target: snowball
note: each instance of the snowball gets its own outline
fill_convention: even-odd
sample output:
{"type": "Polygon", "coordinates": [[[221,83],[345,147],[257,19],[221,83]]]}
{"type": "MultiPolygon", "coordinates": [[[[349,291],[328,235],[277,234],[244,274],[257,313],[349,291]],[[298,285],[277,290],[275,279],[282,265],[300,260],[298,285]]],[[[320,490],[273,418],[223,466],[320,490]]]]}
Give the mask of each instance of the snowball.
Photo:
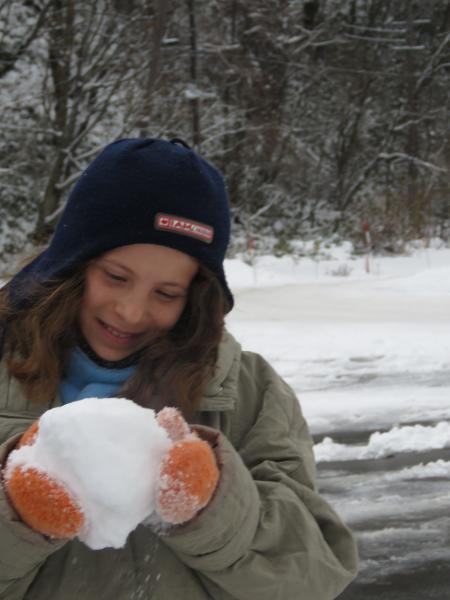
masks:
{"type": "Polygon", "coordinates": [[[172,444],[164,428],[159,425],[153,410],[141,407],[129,400],[122,398],[88,398],[49,410],[40,418],[38,436],[32,446],[24,446],[12,452],[8,462],[8,472],[17,466],[32,467],[47,473],[70,491],[79,504],[86,518],[86,526],[78,537],[92,549],[100,549],[106,547],[121,548],[125,543],[128,535],[140,523],[149,517],[155,510],[160,463],[172,444]]]}

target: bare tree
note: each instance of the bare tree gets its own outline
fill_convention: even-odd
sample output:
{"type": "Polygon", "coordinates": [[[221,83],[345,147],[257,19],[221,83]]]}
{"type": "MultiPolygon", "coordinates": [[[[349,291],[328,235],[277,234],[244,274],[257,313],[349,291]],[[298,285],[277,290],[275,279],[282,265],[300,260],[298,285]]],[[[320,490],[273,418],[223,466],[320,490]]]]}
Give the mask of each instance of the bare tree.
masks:
{"type": "Polygon", "coordinates": [[[113,137],[120,136],[127,126],[125,117],[117,118],[120,113],[123,90],[142,78],[141,73],[146,72],[156,76],[157,64],[151,51],[142,63],[134,56],[136,40],[143,41],[147,40],[148,21],[154,22],[154,15],[147,5],[135,4],[134,8],[114,11],[110,2],[94,0],[79,2],[72,0],[54,0],[49,12],[45,30],[48,47],[48,67],[44,85],[45,117],[48,127],[54,132],[50,141],[54,150],[46,185],[39,211],[36,233],[37,239],[46,237],[58,214],[64,192],[79,172],[88,157],[97,151],[97,144],[91,140],[104,126],[106,120],[116,118],[114,126],[108,128],[113,137]]]}
{"type": "Polygon", "coordinates": [[[0,248],[24,239],[33,230],[36,239],[45,239],[59,215],[67,190],[99,148],[112,139],[123,135],[183,137],[220,166],[227,177],[235,224],[248,242],[266,244],[273,237],[324,234],[356,235],[363,220],[370,220],[375,243],[448,231],[449,207],[449,98],[448,93],[450,4],[445,0],[422,3],[405,0],[335,0],[292,2],[285,0],[47,0],[0,0],[0,75],[3,83],[0,98],[0,248]]]}

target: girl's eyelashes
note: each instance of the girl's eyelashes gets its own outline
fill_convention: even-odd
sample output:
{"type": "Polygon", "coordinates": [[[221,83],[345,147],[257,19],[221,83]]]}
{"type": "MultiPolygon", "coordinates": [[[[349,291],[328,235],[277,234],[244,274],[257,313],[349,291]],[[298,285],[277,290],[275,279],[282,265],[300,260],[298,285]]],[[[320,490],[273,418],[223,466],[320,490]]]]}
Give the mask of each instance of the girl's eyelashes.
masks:
{"type": "Polygon", "coordinates": [[[172,300],[176,300],[182,297],[182,296],[183,295],[170,293],[163,290],[157,290],[157,294],[164,299],[169,301],[172,300]]]}
{"type": "Polygon", "coordinates": [[[125,282],[126,280],[127,279],[123,276],[110,272],[105,270],[105,273],[108,278],[114,281],[121,282],[125,282]]]}

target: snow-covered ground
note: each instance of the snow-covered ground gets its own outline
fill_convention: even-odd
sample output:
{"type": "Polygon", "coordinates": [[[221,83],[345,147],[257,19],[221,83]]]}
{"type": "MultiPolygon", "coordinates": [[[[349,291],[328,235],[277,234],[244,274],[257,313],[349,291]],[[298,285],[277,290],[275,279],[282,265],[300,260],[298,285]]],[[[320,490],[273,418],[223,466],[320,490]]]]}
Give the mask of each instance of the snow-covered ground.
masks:
{"type": "Polygon", "coordinates": [[[360,580],[369,581],[427,561],[449,560],[450,519],[448,515],[450,498],[450,249],[415,247],[407,256],[371,258],[367,274],[365,257],[352,258],[348,244],[337,248],[330,248],[328,260],[258,257],[251,266],[239,260],[226,261],[226,273],[237,303],[227,319],[227,326],[245,348],[263,354],[298,393],[301,405],[316,441],[315,451],[319,466],[319,486],[357,533],[362,557],[360,580]]]}
{"type": "Polygon", "coordinates": [[[418,250],[407,257],[378,257],[372,260],[372,273],[366,274],[364,259],[345,256],[336,259],[317,263],[310,259],[262,257],[256,259],[253,267],[237,260],[226,261],[227,276],[237,303],[227,319],[227,325],[246,349],[258,351],[266,357],[299,394],[304,412],[314,433],[351,429],[374,429],[421,421],[433,421],[450,418],[450,249],[418,250]],[[330,275],[349,271],[349,275],[330,275]]]}

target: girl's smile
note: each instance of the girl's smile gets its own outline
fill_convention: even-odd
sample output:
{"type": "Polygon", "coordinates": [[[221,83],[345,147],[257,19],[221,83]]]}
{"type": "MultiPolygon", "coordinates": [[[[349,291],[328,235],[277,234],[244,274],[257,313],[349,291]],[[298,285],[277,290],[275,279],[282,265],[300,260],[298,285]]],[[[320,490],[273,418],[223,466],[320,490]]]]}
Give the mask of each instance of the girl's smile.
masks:
{"type": "Polygon", "coordinates": [[[106,339],[121,346],[125,347],[135,339],[143,334],[127,333],[119,330],[105,323],[99,319],[97,319],[101,333],[105,336],[105,340],[106,339]]]}

